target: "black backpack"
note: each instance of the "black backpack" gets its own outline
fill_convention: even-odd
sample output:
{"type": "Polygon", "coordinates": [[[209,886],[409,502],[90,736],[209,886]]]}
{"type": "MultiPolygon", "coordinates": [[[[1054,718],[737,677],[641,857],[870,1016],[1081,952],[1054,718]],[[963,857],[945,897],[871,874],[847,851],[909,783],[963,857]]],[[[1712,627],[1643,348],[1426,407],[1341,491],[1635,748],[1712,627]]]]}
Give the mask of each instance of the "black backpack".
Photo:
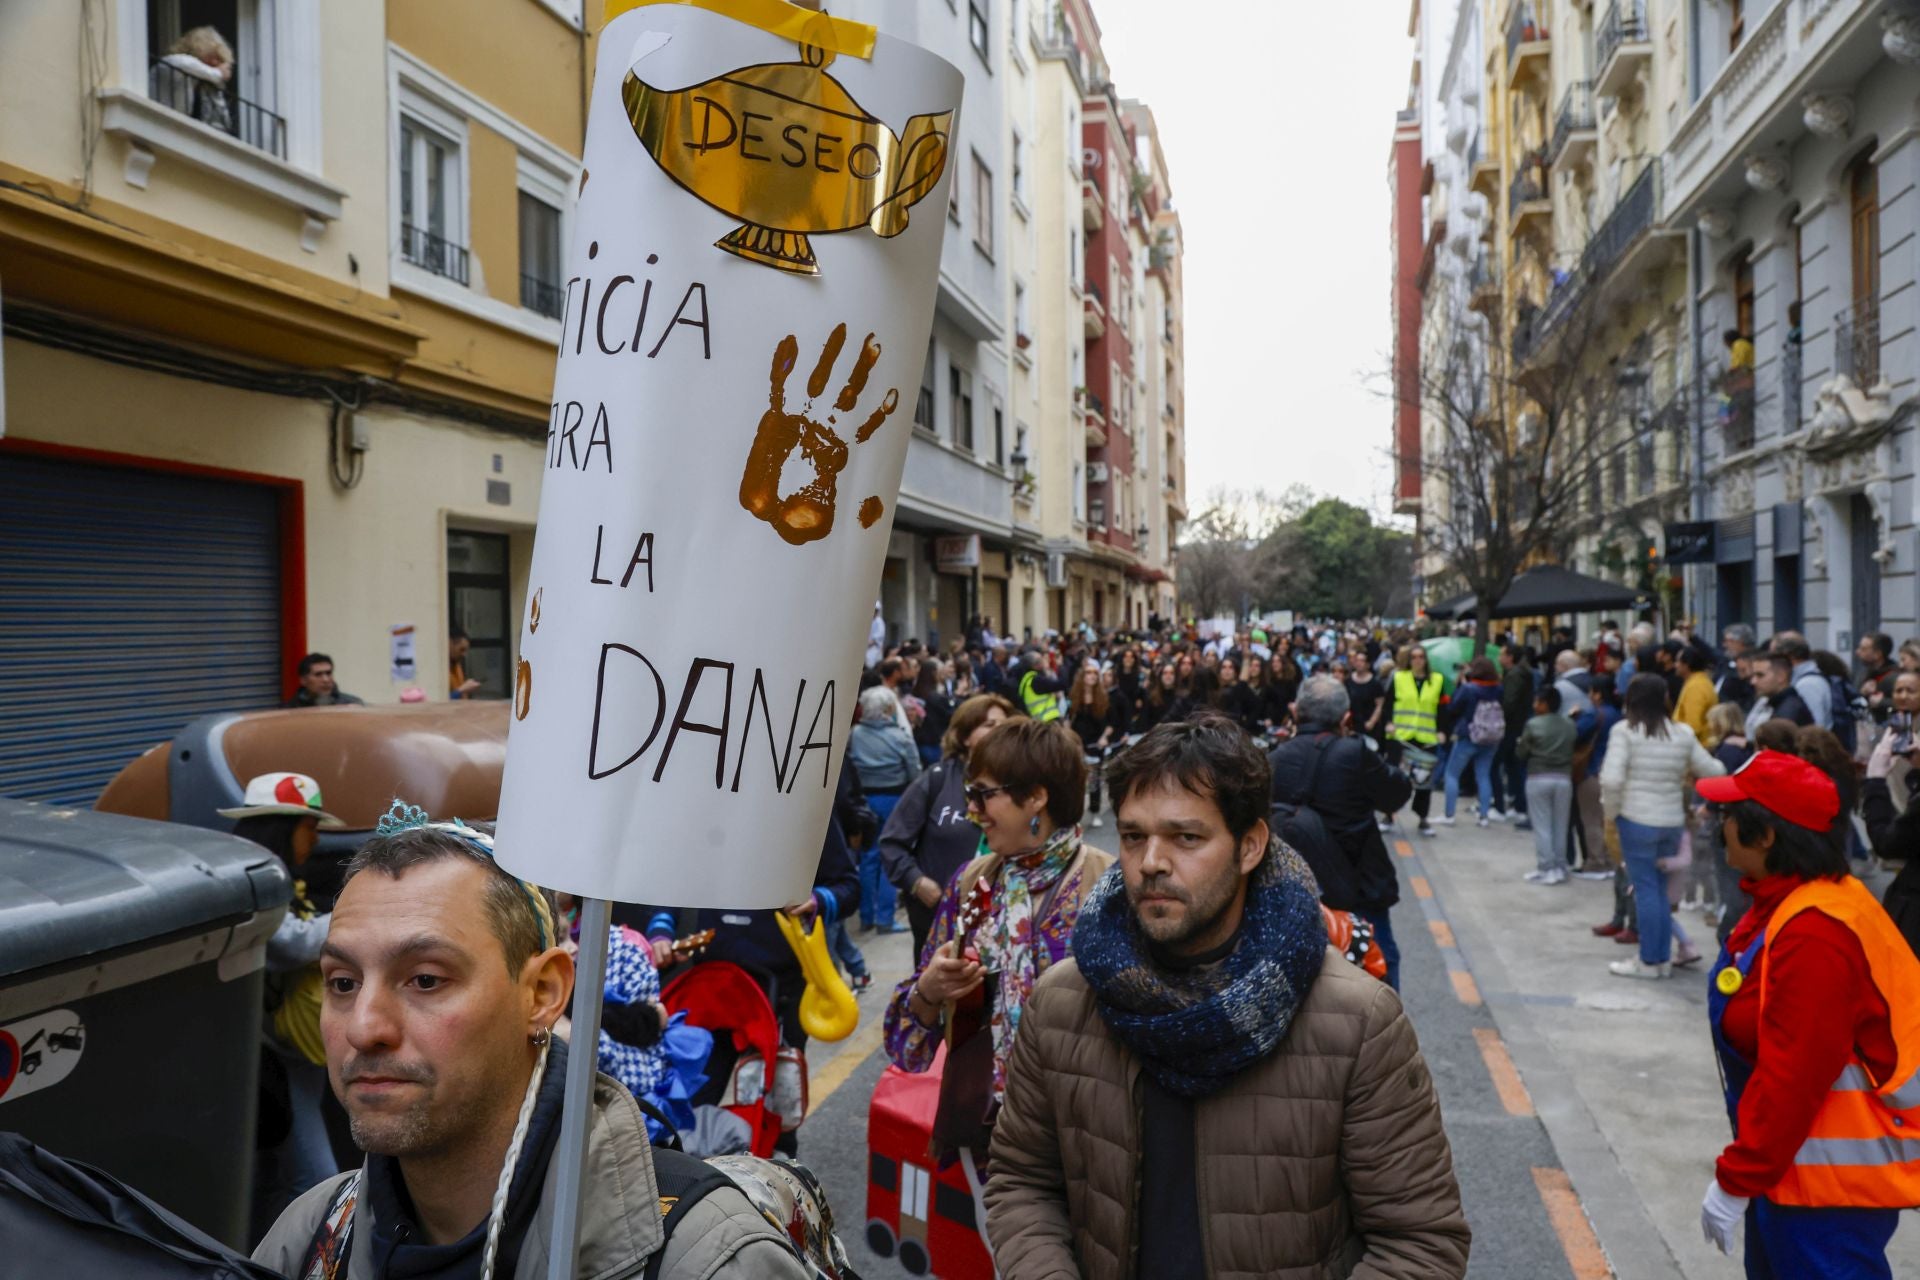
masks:
{"type": "Polygon", "coordinates": [[[277,1273],[233,1251],[100,1169],[46,1152],[17,1133],[0,1133],[0,1271],[9,1276],[110,1276],[118,1280],[281,1280],[277,1273]]]}
{"type": "Polygon", "coordinates": [[[1870,714],[1869,705],[1849,680],[1838,676],[1826,675],[1831,705],[1832,731],[1850,755],[1858,749],[1858,722],[1870,714]]]}
{"type": "Polygon", "coordinates": [[[1308,863],[1319,885],[1321,902],[1336,910],[1355,910],[1360,901],[1356,864],[1310,803],[1321,763],[1335,738],[1327,734],[1315,744],[1313,761],[1303,786],[1289,795],[1276,794],[1271,809],[1271,824],[1276,834],[1308,863]]]}

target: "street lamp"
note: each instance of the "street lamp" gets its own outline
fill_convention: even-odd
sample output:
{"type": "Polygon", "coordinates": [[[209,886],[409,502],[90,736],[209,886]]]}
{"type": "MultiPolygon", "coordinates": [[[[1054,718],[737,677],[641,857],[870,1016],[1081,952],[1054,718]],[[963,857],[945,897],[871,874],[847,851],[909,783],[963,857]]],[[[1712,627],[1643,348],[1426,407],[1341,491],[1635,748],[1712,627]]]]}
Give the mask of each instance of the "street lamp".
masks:
{"type": "Polygon", "coordinates": [[[1150,527],[1144,520],[1136,527],[1135,534],[1136,543],[1143,544],[1148,541],[1150,534],[1150,527]]]}
{"type": "Polygon", "coordinates": [[[1009,457],[1009,462],[1016,477],[1024,473],[1029,459],[1020,443],[1017,443],[1009,457]]]}

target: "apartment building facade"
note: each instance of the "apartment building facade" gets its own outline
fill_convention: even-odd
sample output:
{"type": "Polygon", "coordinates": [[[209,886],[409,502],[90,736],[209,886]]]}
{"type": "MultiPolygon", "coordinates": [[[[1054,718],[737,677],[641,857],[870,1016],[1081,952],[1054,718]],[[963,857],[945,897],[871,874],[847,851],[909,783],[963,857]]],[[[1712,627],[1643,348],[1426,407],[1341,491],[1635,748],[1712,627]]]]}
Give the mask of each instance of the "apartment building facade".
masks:
{"type": "Polygon", "coordinates": [[[0,717],[0,793],[83,804],[125,761],[203,712],[276,704],[291,692],[295,661],[312,648],[332,654],[340,686],[372,700],[393,700],[410,684],[444,698],[449,626],[472,633],[469,669],[492,694],[505,695],[536,508],[563,283],[557,277],[569,193],[577,180],[588,41],[578,8],[516,0],[376,6],[245,0],[195,6],[195,21],[216,26],[236,56],[230,85],[211,85],[179,51],[184,5],[117,1],[10,7],[0,22],[0,287],[4,291],[6,435],[0,442],[0,634],[14,682],[0,717]],[[394,664],[393,628],[412,626],[416,670],[394,664]]]}

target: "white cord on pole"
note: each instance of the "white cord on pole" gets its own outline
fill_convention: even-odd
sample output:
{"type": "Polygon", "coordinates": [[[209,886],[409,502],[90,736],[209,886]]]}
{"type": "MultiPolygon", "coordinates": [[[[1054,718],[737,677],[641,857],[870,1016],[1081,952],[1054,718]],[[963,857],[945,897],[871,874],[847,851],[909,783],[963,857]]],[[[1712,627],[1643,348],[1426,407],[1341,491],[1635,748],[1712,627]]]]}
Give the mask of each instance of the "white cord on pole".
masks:
{"type": "Polygon", "coordinates": [[[549,1056],[549,1043],[541,1043],[531,1079],[528,1084],[491,1202],[480,1280],[492,1280],[497,1252],[513,1177],[531,1124],[531,1120],[549,1056]]]}

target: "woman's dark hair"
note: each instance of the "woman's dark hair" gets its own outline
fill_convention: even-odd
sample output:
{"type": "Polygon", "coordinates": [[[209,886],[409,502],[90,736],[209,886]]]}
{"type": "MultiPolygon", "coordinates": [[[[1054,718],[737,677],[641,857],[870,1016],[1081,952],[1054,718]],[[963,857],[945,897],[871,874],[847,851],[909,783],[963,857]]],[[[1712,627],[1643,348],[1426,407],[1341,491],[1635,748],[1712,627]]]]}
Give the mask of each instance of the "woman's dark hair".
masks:
{"type": "Polygon", "coordinates": [[[1780,751],[1786,754],[1798,755],[1797,726],[1792,720],[1782,717],[1774,717],[1762,723],[1753,735],[1756,748],[1760,749],[1780,751]]]}
{"type": "Polygon", "coordinates": [[[1647,672],[1637,674],[1629,681],[1624,698],[1624,717],[1628,725],[1639,728],[1647,738],[1666,739],[1669,735],[1669,690],[1664,677],[1647,672]]]}
{"type": "Polygon", "coordinates": [[[1793,753],[1828,775],[1834,782],[1841,799],[1841,813],[1836,825],[1843,819],[1848,821],[1858,787],[1853,756],[1832,732],[1818,726],[1798,726],[1795,731],[1793,753]]]}
{"type": "Polygon", "coordinates": [[[1734,821],[1740,842],[1750,847],[1757,846],[1769,830],[1773,832],[1773,841],[1765,856],[1765,868],[1772,875],[1796,875],[1809,879],[1843,876],[1849,871],[1844,845],[1830,832],[1818,832],[1783,819],[1757,801],[1741,800],[1712,806],[1718,817],[1734,821]]]}
{"type": "Polygon", "coordinates": [[[1187,721],[1163,723],[1109,760],[1104,770],[1117,816],[1134,792],[1172,785],[1215,801],[1231,834],[1238,840],[1267,815],[1271,801],[1271,768],[1266,757],[1236,722],[1218,713],[1200,712],[1187,721]]]}
{"type": "Polygon", "coordinates": [[[1197,666],[1189,681],[1187,695],[1192,703],[1197,707],[1203,706],[1210,707],[1218,705],[1221,682],[1215,670],[1204,666],[1197,666]]]}
{"type": "Polygon", "coordinates": [[[1812,655],[1812,660],[1822,675],[1845,680],[1851,680],[1851,672],[1847,663],[1837,655],[1825,650],[1815,650],[1812,655]]]}
{"type": "Polygon", "coordinates": [[[1542,687],[1536,695],[1536,701],[1547,708],[1548,713],[1556,713],[1560,711],[1562,706],[1561,694],[1557,687],[1550,684],[1542,687]]]}
{"type": "Polygon", "coordinates": [[[241,818],[236,821],[233,834],[261,846],[274,854],[291,868],[293,864],[292,837],[294,832],[307,818],[291,815],[277,814],[241,818]]]}
{"type": "Polygon", "coordinates": [[[1492,661],[1484,656],[1474,658],[1468,665],[1465,674],[1467,679],[1475,681],[1492,681],[1498,679],[1498,673],[1492,661]]]}
{"type": "Polygon", "coordinates": [[[958,758],[967,755],[966,739],[983,724],[992,710],[998,708],[1010,719],[1024,716],[1024,712],[1011,700],[1001,695],[982,692],[968,696],[954,708],[940,745],[944,756],[958,758]]]}
{"type": "Polygon", "coordinates": [[[1009,720],[989,731],[968,755],[968,780],[990,775],[1020,800],[1042,786],[1048,791],[1047,812],[1057,828],[1077,824],[1085,808],[1087,781],[1084,744],[1061,720],[1043,722],[1024,718],[1009,720]]]}

